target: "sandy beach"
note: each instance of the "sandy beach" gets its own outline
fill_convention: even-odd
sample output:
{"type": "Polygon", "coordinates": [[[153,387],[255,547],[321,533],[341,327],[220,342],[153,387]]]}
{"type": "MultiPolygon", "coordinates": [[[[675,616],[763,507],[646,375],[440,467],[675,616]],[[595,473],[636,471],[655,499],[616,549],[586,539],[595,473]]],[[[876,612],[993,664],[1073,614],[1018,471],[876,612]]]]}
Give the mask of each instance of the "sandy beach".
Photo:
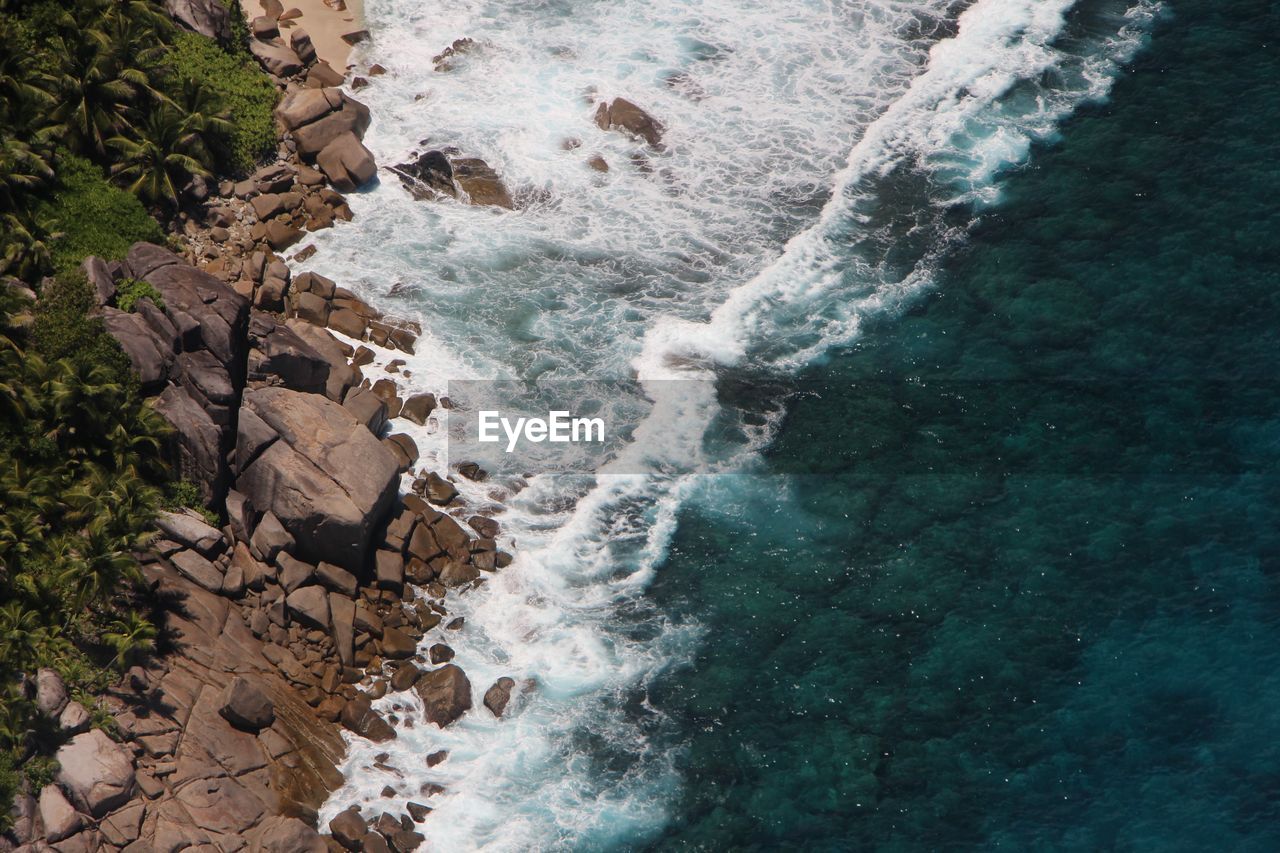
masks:
{"type": "MultiPolygon", "coordinates": [[[[286,34],[293,28],[304,29],[310,36],[320,59],[327,61],[335,70],[342,72],[347,69],[351,47],[341,36],[363,29],[363,0],[346,0],[344,11],[336,11],[325,4],[324,0],[287,0],[284,4],[286,14],[296,8],[302,15],[290,21],[282,21],[282,29],[292,22],[293,26],[284,30],[286,34]]],[[[264,13],[262,5],[256,0],[240,0],[246,18],[250,21],[264,13]]]]}

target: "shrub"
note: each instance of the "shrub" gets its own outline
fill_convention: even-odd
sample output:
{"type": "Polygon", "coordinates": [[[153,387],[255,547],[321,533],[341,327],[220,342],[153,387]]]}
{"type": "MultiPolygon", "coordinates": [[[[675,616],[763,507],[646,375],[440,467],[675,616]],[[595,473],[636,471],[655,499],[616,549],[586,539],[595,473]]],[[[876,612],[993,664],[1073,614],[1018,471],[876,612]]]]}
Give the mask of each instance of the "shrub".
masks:
{"type": "Polygon", "coordinates": [[[161,242],[164,235],[158,224],[133,195],[109,183],[95,164],[81,157],[63,153],[57,159],[58,188],[37,210],[37,219],[44,230],[57,235],[52,248],[52,260],[56,272],[73,270],[85,256],[92,254],[111,260],[123,259],[132,244],[140,241],[161,242]]]}
{"type": "Polygon", "coordinates": [[[212,89],[230,115],[234,128],[229,138],[214,140],[214,148],[225,165],[233,170],[251,170],[260,158],[274,149],[277,141],[273,112],[277,101],[277,92],[269,77],[254,62],[243,54],[233,54],[220,47],[216,42],[193,33],[181,33],[175,38],[166,61],[178,86],[185,80],[194,80],[212,89]]]}
{"type": "Polygon", "coordinates": [[[59,273],[42,288],[36,311],[32,335],[35,350],[50,361],[66,358],[82,366],[105,365],[122,384],[132,384],[131,363],[117,342],[107,332],[100,319],[88,315],[96,304],[89,282],[78,269],[59,273]]]}
{"type": "Polygon", "coordinates": [[[157,308],[164,309],[164,303],[160,293],[148,282],[131,278],[124,278],[117,286],[116,306],[119,310],[132,313],[135,309],[137,301],[141,299],[150,299],[157,308]]]}
{"type": "Polygon", "coordinates": [[[198,485],[187,480],[178,480],[168,485],[165,509],[176,510],[186,508],[194,510],[202,515],[206,522],[215,528],[220,526],[220,519],[216,514],[204,506],[200,490],[198,485]]]}

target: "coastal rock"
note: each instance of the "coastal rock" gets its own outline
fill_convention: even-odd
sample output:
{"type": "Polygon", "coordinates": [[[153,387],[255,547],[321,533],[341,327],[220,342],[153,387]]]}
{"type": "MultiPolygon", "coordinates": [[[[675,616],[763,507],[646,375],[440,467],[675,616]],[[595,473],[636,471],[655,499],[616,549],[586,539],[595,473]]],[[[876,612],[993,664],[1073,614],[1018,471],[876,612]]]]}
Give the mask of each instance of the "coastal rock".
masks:
{"type": "Polygon", "coordinates": [[[277,388],[257,388],[244,394],[244,405],[277,435],[240,473],[236,488],[247,496],[256,507],[272,511],[296,542],[299,556],[314,561],[327,560],[354,572],[360,569],[374,529],[394,500],[398,475],[395,457],[347,410],[325,397],[277,388]]]}
{"type": "Polygon", "coordinates": [[[266,817],[249,837],[250,842],[249,849],[250,853],[325,853],[328,849],[321,835],[314,829],[295,817],[281,816],[266,817]]]}
{"type": "Polygon", "coordinates": [[[354,133],[347,131],[326,144],[316,157],[316,164],[326,175],[337,190],[345,192],[356,190],[376,177],[377,167],[373,156],[354,133]]]}
{"type": "Polygon", "coordinates": [[[283,78],[291,77],[304,69],[304,64],[295,52],[286,46],[251,38],[249,42],[249,50],[267,73],[283,78]]]}
{"type": "Polygon", "coordinates": [[[290,45],[303,63],[309,66],[316,61],[317,57],[316,49],[309,34],[304,29],[295,29],[290,36],[290,45]]]}
{"type": "Polygon", "coordinates": [[[279,26],[276,19],[265,15],[254,18],[250,23],[250,29],[251,33],[254,38],[269,41],[279,36],[279,26]]]}
{"type": "Polygon", "coordinates": [[[448,664],[425,675],[414,685],[424,704],[426,721],[443,728],[454,722],[472,707],[470,682],[461,668],[453,664],[448,664]]]}
{"type": "Polygon", "coordinates": [[[309,159],[315,157],[336,139],[348,133],[361,140],[370,123],[370,112],[366,106],[337,88],[324,89],[302,89],[287,95],[275,112],[288,130],[292,132],[299,156],[309,159]]]}
{"type": "Polygon", "coordinates": [[[224,433],[222,427],[215,423],[202,405],[196,401],[186,389],[170,384],[153,403],[155,409],[174,427],[177,463],[176,467],[182,478],[197,484],[206,503],[212,503],[218,495],[224,493],[228,474],[224,450],[224,433]]]}
{"type": "Polygon", "coordinates": [[[340,717],[341,724],[352,732],[375,742],[383,742],[395,738],[395,731],[377,712],[372,709],[370,699],[362,694],[350,700],[344,705],[340,717]]]}
{"type": "Polygon", "coordinates": [[[650,147],[659,148],[664,128],[658,121],[634,103],[620,96],[609,103],[600,103],[595,116],[595,122],[602,130],[619,129],[643,139],[650,147]]]}
{"type": "Polygon", "coordinates": [[[342,405],[349,411],[375,435],[379,435],[387,422],[387,408],[384,402],[370,391],[362,388],[352,388],[346,395],[342,405]]]}
{"type": "Polygon", "coordinates": [[[330,362],[292,329],[264,313],[254,311],[248,328],[251,346],[247,367],[247,379],[252,382],[268,382],[306,393],[324,394],[327,386],[330,370],[330,362]]]}
{"type": "Polygon", "coordinates": [[[434,665],[438,665],[447,663],[455,657],[455,653],[453,649],[446,644],[438,643],[434,643],[428,651],[428,655],[430,662],[434,665]]]}
{"type": "Polygon", "coordinates": [[[301,319],[291,319],[286,321],[286,325],[323,357],[329,363],[329,377],[326,383],[324,393],[326,397],[337,402],[341,402],[349,389],[358,384],[361,377],[359,370],[350,366],[343,351],[343,346],[327,331],[301,319]]]}
{"type": "Polygon", "coordinates": [[[168,369],[174,357],[173,346],[154,332],[140,315],[123,312],[107,306],[101,310],[102,321],[107,330],[116,340],[129,358],[132,366],[138,377],[144,394],[154,394],[163,388],[168,376],[168,369]]]}
{"type": "Polygon", "coordinates": [[[515,208],[512,196],[496,171],[480,158],[463,158],[452,161],[454,180],[471,204],[495,206],[510,210],[515,208]]]}
{"type": "Polygon", "coordinates": [[[455,198],[457,194],[451,161],[442,151],[430,150],[416,156],[413,160],[393,166],[391,170],[397,174],[403,184],[415,198],[420,200],[437,198],[440,194],[455,198]]]}
{"type": "Polygon", "coordinates": [[[206,37],[225,42],[230,40],[231,36],[230,12],[226,6],[216,0],[165,0],[165,7],[170,17],[185,28],[206,37]]]}
{"type": "Polygon", "coordinates": [[[60,767],[57,777],[58,781],[80,808],[94,817],[100,817],[127,801],[132,792],[134,781],[134,767],[127,751],[98,729],[92,729],[74,737],[56,751],[56,759],[60,767]]]}
{"type": "Polygon", "coordinates": [[[223,693],[219,712],[223,718],[238,728],[248,731],[256,732],[270,725],[274,720],[275,716],[273,703],[257,688],[238,675],[229,682],[223,693]]]}
{"type": "Polygon", "coordinates": [[[287,608],[305,626],[327,631],[330,626],[330,612],[328,595],[323,588],[316,586],[305,586],[288,593],[285,600],[287,608]]]}
{"type": "Polygon", "coordinates": [[[368,824],[355,808],[350,808],[336,815],[329,823],[329,830],[334,839],[344,848],[348,850],[357,851],[363,849],[362,840],[368,832],[368,824]]]}
{"type": "Polygon", "coordinates": [[[419,425],[425,425],[427,419],[436,406],[435,394],[423,393],[413,395],[406,399],[401,411],[401,416],[419,425]]]}
{"type": "Polygon", "coordinates": [[[515,685],[513,678],[503,676],[499,678],[487,691],[483,699],[483,704],[497,717],[501,717],[511,698],[511,692],[515,685]]]}
{"type": "Polygon", "coordinates": [[[398,692],[410,689],[421,675],[422,671],[418,667],[407,661],[402,663],[392,676],[389,683],[391,689],[398,692]]]}

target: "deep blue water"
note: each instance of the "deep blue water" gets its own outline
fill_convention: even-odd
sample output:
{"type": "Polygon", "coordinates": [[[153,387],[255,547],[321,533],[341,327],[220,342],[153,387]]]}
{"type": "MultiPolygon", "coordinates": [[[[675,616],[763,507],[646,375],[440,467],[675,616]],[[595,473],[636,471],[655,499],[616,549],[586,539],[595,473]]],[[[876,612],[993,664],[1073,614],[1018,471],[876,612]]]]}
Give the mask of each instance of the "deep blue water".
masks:
{"type": "Polygon", "coordinates": [[[652,593],[660,608],[708,629],[693,664],[665,677],[649,698],[668,719],[686,785],[676,814],[657,847],[727,849],[1280,850],[1280,391],[1275,368],[1280,346],[1280,3],[1172,0],[1148,44],[1103,103],[1080,112],[1016,174],[930,293],[903,316],[885,318],[810,373],[760,471],[712,483],[687,508],[652,593]]]}

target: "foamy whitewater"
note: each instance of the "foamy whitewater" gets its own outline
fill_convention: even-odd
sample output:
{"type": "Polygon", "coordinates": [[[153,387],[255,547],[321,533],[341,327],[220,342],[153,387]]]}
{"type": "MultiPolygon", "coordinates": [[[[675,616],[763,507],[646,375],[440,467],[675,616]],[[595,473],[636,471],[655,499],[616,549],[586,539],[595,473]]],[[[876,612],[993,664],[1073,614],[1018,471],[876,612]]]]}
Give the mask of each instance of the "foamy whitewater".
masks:
{"type": "MultiPolygon", "coordinates": [[[[358,94],[375,116],[366,141],[384,167],[427,147],[454,146],[495,166],[518,199],[517,212],[412,200],[392,175],[350,200],[356,219],[317,236],[318,254],[302,267],[323,273],[389,312],[420,318],[423,330],[404,390],[448,393],[450,379],[641,379],[646,397],[607,403],[639,417],[633,438],[597,476],[546,475],[458,485],[472,505],[495,513],[516,563],[448,605],[467,625],[449,640],[479,696],[499,675],[537,683],[501,721],[480,707],[445,731],[417,723],[383,746],[352,738],[344,787],[334,793],[321,819],[352,803],[397,813],[428,782],[445,786],[422,830],[439,849],[596,849],[641,844],[661,828],[681,786],[670,755],[652,746],[647,733],[664,724],[644,701],[647,683],[708,638],[693,626],[671,624],[645,600],[645,587],[661,564],[681,501],[698,477],[750,463],[769,426],[708,432],[709,425],[735,419],[716,403],[714,380],[726,369],[762,376],[788,375],[854,335],[866,316],[895,310],[929,284],[938,260],[964,238],[971,216],[997,201],[999,178],[1080,103],[1102,96],[1157,10],[1152,3],[1091,3],[1086,21],[1069,0],[978,0],[974,2],[630,2],[626,3],[369,0],[366,7],[372,42],[363,59],[389,69],[358,94]],[[632,99],[663,122],[665,150],[657,153],[592,123],[596,98],[632,99]],[[434,71],[431,57],[461,36],[478,43],[447,72],[434,71]],[[605,175],[587,168],[585,159],[598,152],[611,166],[605,175]],[[449,760],[427,770],[424,755],[447,748],[449,760]],[[384,750],[400,777],[371,766],[384,750]],[[387,783],[404,793],[397,800],[379,797],[387,783]]],[[[448,464],[447,424],[437,418],[425,427],[396,422],[419,442],[424,465],[443,471],[448,464]]],[[[408,691],[379,700],[382,711],[421,720],[417,697],[408,691]]],[[[502,405],[472,384],[459,406],[502,405]]]]}

